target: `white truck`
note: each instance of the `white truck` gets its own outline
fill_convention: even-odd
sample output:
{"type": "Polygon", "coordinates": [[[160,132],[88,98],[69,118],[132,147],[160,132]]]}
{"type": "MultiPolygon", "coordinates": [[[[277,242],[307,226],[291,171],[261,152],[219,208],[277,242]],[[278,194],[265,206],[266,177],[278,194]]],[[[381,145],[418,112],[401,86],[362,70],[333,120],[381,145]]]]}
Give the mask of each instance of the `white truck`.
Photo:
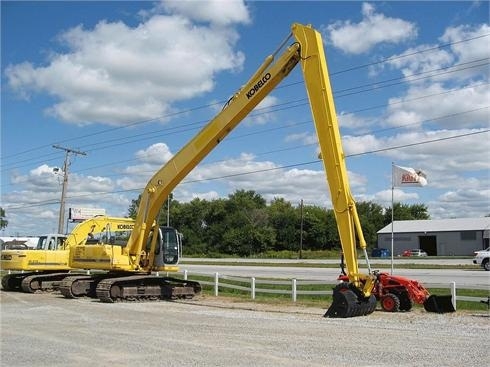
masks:
{"type": "Polygon", "coordinates": [[[482,267],[487,271],[490,271],[490,247],[486,248],[488,249],[474,252],[475,256],[473,260],[473,263],[482,267]]]}

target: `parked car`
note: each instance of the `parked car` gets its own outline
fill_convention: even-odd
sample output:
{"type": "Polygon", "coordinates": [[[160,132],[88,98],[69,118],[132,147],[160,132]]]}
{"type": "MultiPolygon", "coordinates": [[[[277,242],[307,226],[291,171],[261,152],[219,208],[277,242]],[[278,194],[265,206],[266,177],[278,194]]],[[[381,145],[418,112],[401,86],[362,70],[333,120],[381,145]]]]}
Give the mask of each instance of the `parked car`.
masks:
{"type": "Polygon", "coordinates": [[[385,248],[374,248],[371,253],[371,257],[390,257],[391,255],[391,251],[385,248]]]}
{"type": "Polygon", "coordinates": [[[490,271],[490,247],[487,248],[487,249],[479,251],[474,252],[475,256],[473,260],[473,263],[482,267],[487,271],[490,271]]]}
{"type": "Polygon", "coordinates": [[[402,254],[402,256],[409,257],[419,257],[428,256],[427,252],[423,251],[425,250],[417,249],[411,249],[409,250],[405,250],[402,254]]]}

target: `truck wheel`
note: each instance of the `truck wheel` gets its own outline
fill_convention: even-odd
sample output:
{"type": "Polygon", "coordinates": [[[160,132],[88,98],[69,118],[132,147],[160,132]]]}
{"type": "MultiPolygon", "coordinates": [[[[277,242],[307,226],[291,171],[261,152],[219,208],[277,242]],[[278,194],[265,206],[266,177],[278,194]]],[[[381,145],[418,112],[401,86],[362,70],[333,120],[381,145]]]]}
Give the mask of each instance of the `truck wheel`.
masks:
{"type": "Polygon", "coordinates": [[[485,259],[483,263],[483,267],[486,271],[490,271],[490,263],[489,259],[485,259]]]}
{"type": "Polygon", "coordinates": [[[390,293],[388,293],[381,298],[381,305],[384,311],[391,312],[398,312],[400,308],[400,301],[398,297],[394,294],[390,293]]]}

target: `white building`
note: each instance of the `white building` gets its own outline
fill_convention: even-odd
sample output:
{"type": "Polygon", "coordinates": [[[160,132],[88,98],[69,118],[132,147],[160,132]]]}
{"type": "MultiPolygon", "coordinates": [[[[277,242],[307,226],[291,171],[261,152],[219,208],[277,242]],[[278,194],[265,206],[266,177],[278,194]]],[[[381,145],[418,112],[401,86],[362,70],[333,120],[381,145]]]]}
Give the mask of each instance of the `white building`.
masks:
{"type": "MultiPolygon", "coordinates": [[[[393,221],[393,254],[396,256],[401,254],[404,250],[411,249],[421,249],[426,251],[429,256],[472,256],[474,251],[484,249],[489,247],[490,228],[490,217],[485,217],[481,218],[472,218],[429,220],[419,220],[393,221]]],[[[377,232],[377,247],[391,249],[392,225],[389,224],[377,232]]]]}

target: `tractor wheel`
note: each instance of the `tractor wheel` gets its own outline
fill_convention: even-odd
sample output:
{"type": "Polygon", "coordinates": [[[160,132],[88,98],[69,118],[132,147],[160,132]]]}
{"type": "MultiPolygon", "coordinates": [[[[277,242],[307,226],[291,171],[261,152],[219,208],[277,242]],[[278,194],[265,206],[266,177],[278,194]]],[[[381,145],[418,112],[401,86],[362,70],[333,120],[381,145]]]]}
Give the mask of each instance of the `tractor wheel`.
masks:
{"type": "Polygon", "coordinates": [[[399,306],[400,311],[409,311],[411,310],[413,306],[413,302],[410,298],[408,292],[405,291],[405,292],[400,293],[398,297],[399,297],[400,303],[400,308],[399,306]]]}
{"type": "Polygon", "coordinates": [[[400,301],[398,297],[394,294],[390,293],[388,293],[381,298],[381,305],[384,311],[391,312],[398,312],[400,308],[400,301]]]}

